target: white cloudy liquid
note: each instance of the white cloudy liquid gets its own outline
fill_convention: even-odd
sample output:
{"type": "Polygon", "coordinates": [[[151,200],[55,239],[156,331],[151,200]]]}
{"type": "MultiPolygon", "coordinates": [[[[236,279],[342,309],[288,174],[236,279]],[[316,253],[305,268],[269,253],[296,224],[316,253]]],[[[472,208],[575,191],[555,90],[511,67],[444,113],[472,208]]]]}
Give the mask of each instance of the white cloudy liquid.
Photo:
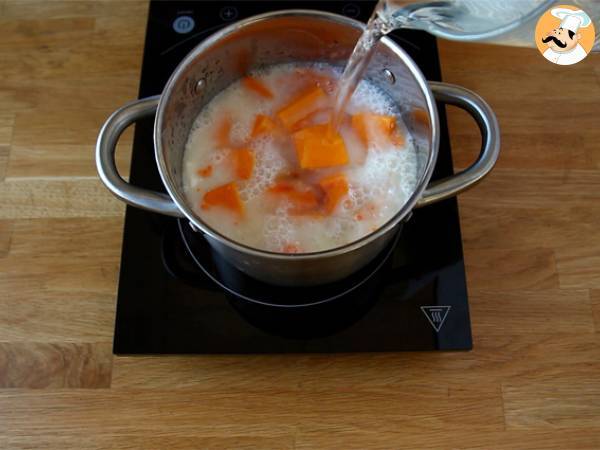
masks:
{"type": "MultiPolygon", "coordinates": [[[[399,148],[385,140],[374,143],[366,151],[351,126],[347,122],[339,128],[349,156],[349,163],[342,166],[311,170],[299,170],[292,139],[263,135],[254,139],[249,138],[257,114],[265,114],[274,117],[276,112],[306,88],[307,77],[302,75],[308,70],[337,79],[340,74],[339,70],[323,64],[302,65],[286,64],[274,66],[251,75],[265,84],[275,94],[272,99],[264,99],[237,81],[222,91],[201,111],[192,128],[186,145],[183,163],[183,187],[189,203],[200,218],[217,231],[233,240],[258,249],[281,252],[292,246],[300,253],[328,250],[354,241],[376,230],[399,211],[413,192],[417,183],[417,153],[413,142],[400,117],[398,106],[376,86],[365,80],[361,81],[346,110],[350,114],[367,111],[396,117],[397,128],[404,137],[404,144],[399,148]],[[348,181],[349,191],[332,213],[320,216],[290,214],[290,207],[284,202],[274,202],[267,191],[282,173],[301,171],[304,181],[316,183],[327,175],[343,173],[348,181]],[[226,209],[201,207],[204,194],[210,190],[235,180],[244,206],[244,214],[240,217],[226,209]],[[249,180],[236,180],[228,161],[233,147],[251,148],[254,155],[254,169],[249,180]],[[225,113],[232,118],[231,148],[218,148],[214,135],[218,121],[225,113]],[[212,168],[211,176],[199,176],[198,170],[208,166],[212,168]]],[[[329,96],[327,100],[333,105],[335,86],[323,86],[329,96]]],[[[329,121],[329,112],[315,117],[316,123],[329,121]]]]}

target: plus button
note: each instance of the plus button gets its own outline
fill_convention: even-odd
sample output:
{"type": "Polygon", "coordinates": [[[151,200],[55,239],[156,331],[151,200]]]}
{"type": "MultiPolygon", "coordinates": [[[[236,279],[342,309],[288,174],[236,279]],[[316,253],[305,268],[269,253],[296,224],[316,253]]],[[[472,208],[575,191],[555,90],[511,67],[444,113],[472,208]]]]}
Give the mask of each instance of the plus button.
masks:
{"type": "Polygon", "coordinates": [[[238,14],[238,12],[236,8],[232,6],[226,6],[221,9],[219,14],[222,20],[227,21],[231,21],[237,18],[238,14]]]}

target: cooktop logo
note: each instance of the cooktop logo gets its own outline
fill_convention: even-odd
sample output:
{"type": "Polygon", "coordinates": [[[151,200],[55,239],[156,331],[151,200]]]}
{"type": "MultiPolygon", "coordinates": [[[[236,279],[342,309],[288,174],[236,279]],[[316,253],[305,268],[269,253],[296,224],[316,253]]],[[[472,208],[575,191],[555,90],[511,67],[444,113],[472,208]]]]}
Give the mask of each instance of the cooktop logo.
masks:
{"type": "Polygon", "coordinates": [[[563,5],[549,9],[541,16],[537,24],[535,32],[535,41],[539,50],[548,61],[560,65],[572,65],[584,59],[591,50],[594,44],[595,32],[594,24],[586,12],[574,6],[563,5]]]}

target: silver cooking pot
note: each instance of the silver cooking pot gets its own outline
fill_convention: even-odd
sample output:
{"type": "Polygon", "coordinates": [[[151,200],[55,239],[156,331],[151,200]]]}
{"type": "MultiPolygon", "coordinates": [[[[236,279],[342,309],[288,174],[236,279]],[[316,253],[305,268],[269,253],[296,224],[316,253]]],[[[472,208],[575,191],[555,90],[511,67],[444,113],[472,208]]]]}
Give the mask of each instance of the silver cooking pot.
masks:
{"type": "Polygon", "coordinates": [[[218,93],[241,76],[244,70],[285,62],[320,61],[343,67],[364,27],[362,23],[345,17],[325,12],[305,10],[289,10],[258,15],[233,24],[214,34],[194,48],[178,66],[167,83],[162,95],[138,100],[125,105],[110,116],[99,133],[96,149],[96,162],[100,178],[112,193],[128,204],[157,213],[186,218],[195,231],[203,234],[215,251],[239,269],[260,280],[281,285],[313,285],[339,280],[365,266],[388,244],[403,221],[409,218],[412,210],[454,196],[475,184],[491,170],[498,156],[500,143],[498,123],[493,112],[481,97],[463,88],[439,82],[427,82],[413,60],[389,38],[381,39],[366,76],[384,90],[402,109],[403,118],[414,138],[418,149],[418,184],[412,196],[397,214],[371,234],[344,246],[325,251],[300,254],[283,254],[255,249],[231,240],[202,220],[187,202],[182,187],[182,160],[189,131],[200,110],[218,93]],[[436,100],[462,108],[472,115],[481,130],[483,144],[479,159],[462,173],[428,184],[437,159],[440,133],[436,100]],[[154,131],[154,150],[159,172],[168,194],[150,191],[129,184],[117,172],[114,155],[117,142],[122,132],[138,119],[155,114],[154,131]]]}

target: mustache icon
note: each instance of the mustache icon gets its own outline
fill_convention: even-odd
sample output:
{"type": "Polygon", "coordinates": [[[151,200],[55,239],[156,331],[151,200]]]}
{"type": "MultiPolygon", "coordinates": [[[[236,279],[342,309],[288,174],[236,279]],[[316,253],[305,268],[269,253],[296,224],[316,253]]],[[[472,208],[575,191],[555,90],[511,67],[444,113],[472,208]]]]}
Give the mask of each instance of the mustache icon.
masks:
{"type": "Polygon", "coordinates": [[[567,45],[567,44],[562,42],[557,38],[554,36],[549,36],[545,38],[542,38],[542,42],[545,43],[552,41],[559,47],[561,48],[565,48],[567,45]]]}

